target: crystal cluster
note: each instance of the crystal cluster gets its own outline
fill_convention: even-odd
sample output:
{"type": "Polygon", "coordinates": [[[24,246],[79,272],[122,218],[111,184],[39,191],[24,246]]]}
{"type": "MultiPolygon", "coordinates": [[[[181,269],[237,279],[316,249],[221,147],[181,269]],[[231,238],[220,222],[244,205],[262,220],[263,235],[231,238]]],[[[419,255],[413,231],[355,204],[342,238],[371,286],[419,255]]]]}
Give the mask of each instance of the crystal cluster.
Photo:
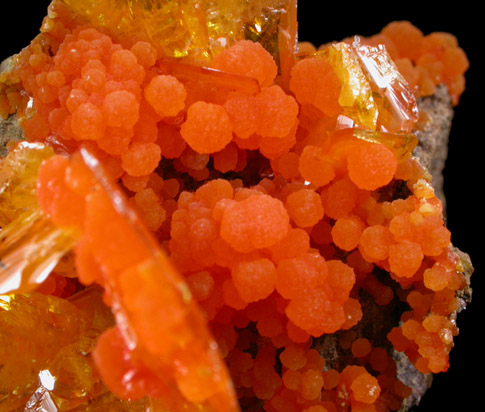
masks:
{"type": "Polygon", "coordinates": [[[408,22],[392,22],[373,38],[354,38],[317,47],[296,43],[296,1],[84,1],[53,0],[39,34],[28,47],[10,59],[0,78],[0,115],[17,113],[26,141],[10,144],[10,152],[0,163],[0,293],[0,333],[2,368],[0,376],[0,410],[95,410],[323,412],[397,412],[414,390],[399,379],[395,354],[400,351],[420,374],[446,372],[457,328],[454,320],[469,282],[466,264],[452,247],[440,200],[435,196],[429,175],[411,154],[418,143],[415,133],[420,117],[415,99],[433,93],[435,85],[446,84],[456,105],[463,90],[467,59],[450,34],[423,34],[408,22]]]}

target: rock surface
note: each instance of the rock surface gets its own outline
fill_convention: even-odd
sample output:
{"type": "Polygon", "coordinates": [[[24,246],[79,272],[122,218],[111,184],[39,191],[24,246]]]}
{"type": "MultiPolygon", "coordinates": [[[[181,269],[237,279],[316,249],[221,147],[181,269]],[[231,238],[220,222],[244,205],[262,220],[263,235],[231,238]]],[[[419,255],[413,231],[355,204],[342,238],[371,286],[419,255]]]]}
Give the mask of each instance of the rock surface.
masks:
{"type": "Polygon", "coordinates": [[[420,112],[425,114],[426,120],[422,122],[422,128],[415,133],[419,141],[418,145],[414,151],[414,155],[419,158],[420,162],[431,174],[433,178],[433,185],[436,194],[443,202],[445,207],[445,196],[443,190],[443,171],[448,153],[448,141],[454,112],[450,96],[444,86],[439,86],[435,95],[420,99],[418,105],[420,112]]]}
{"type": "Polygon", "coordinates": [[[4,157],[7,153],[7,143],[12,140],[21,140],[23,137],[23,133],[21,128],[18,123],[16,114],[9,116],[6,120],[0,119],[0,157],[4,157]]]}

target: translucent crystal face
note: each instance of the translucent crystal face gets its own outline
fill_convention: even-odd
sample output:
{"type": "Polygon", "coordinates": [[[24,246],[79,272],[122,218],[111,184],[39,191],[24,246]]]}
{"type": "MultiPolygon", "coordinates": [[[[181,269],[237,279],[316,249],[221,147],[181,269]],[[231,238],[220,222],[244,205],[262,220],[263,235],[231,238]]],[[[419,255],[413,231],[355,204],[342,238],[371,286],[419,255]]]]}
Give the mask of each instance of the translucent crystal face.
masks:
{"type": "Polygon", "coordinates": [[[379,130],[383,132],[397,132],[410,133],[414,127],[419,117],[417,102],[406,81],[393,62],[383,45],[375,47],[361,44],[359,37],[355,37],[353,44],[341,43],[334,43],[313,55],[324,58],[330,63],[339,78],[341,88],[339,102],[345,116],[349,117],[354,121],[356,126],[370,130],[379,130]]]}
{"type": "Polygon", "coordinates": [[[379,119],[381,130],[386,132],[411,132],[415,125],[419,117],[417,105],[415,97],[404,78],[400,73],[383,46],[374,47],[360,44],[358,38],[356,38],[353,47],[370,81],[374,92],[376,93],[375,100],[379,108],[379,119]]]}
{"type": "Polygon", "coordinates": [[[378,109],[372,95],[372,90],[368,80],[358,60],[357,55],[352,47],[345,43],[337,43],[329,46],[319,53],[328,60],[339,79],[341,87],[339,99],[339,103],[342,108],[344,115],[350,117],[356,124],[369,130],[375,130],[377,126],[378,109]]]}
{"type": "Polygon", "coordinates": [[[4,226],[12,221],[25,211],[31,211],[38,208],[35,192],[35,188],[37,180],[37,173],[40,163],[45,159],[51,157],[54,153],[53,149],[43,144],[35,143],[22,142],[17,145],[13,151],[0,162],[0,226],[4,226]]]}
{"type": "Polygon", "coordinates": [[[53,149],[43,144],[20,142],[5,158],[0,160],[0,240],[0,294],[15,292],[25,292],[33,289],[43,282],[65,253],[71,249],[74,243],[71,231],[57,227],[40,210],[36,195],[36,186],[38,174],[38,169],[42,161],[54,155],[53,149]]]}
{"type": "Polygon", "coordinates": [[[120,41],[137,39],[150,41],[165,57],[184,58],[194,61],[208,61],[226,47],[238,40],[245,38],[260,42],[277,56],[278,52],[278,26],[283,15],[287,13],[287,0],[255,1],[237,0],[233,1],[223,0],[202,1],[198,0],[167,1],[153,0],[103,0],[99,1],[89,0],[62,0],[71,10],[80,22],[84,21],[107,30],[112,36],[120,41]]]}
{"type": "Polygon", "coordinates": [[[68,300],[35,292],[27,294],[17,294],[5,295],[0,298],[0,343],[5,353],[13,355],[7,358],[0,355],[3,367],[0,373],[0,392],[2,396],[0,406],[8,410],[16,405],[24,407],[29,411],[41,409],[51,412],[70,409],[90,398],[98,398],[95,402],[101,404],[113,396],[102,396],[107,390],[93,371],[92,359],[89,354],[94,346],[97,338],[102,331],[113,324],[111,312],[102,302],[102,296],[99,290],[91,288],[68,300]]]}

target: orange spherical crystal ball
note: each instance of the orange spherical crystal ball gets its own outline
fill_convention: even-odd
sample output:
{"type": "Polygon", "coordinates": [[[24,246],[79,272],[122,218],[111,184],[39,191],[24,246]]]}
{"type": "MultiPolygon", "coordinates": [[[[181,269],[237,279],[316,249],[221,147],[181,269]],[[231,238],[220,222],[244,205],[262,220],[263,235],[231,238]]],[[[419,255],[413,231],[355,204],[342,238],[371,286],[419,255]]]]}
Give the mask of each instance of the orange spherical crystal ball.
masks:
{"type": "Polygon", "coordinates": [[[200,153],[211,153],[220,151],[233,139],[233,127],[229,116],[223,107],[216,104],[200,101],[193,104],[188,108],[186,121],[182,125],[180,131],[183,138],[188,145],[196,151],[200,153]]]}

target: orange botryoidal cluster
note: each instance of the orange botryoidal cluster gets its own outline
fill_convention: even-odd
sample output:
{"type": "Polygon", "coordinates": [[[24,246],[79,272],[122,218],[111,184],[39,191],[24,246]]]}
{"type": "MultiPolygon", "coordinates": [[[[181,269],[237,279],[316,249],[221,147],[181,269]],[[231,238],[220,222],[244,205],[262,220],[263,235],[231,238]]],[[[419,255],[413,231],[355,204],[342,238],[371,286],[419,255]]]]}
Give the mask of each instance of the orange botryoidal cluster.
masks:
{"type": "MultiPolygon", "coordinates": [[[[395,49],[390,52],[400,71],[406,78],[411,88],[418,90],[422,96],[428,96],[433,94],[439,84],[446,84],[454,105],[458,104],[459,99],[465,88],[465,79],[464,75],[470,65],[464,50],[459,47],[456,37],[448,33],[436,32],[425,35],[417,28],[408,22],[396,22],[388,24],[380,34],[394,44],[395,49]]],[[[392,50],[392,45],[386,46],[392,50]]]]}
{"type": "MultiPolygon", "coordinates": [[[[20,84],[31,100],[21,108],[21,123],[26,139],[45,142],[66,155],[83,148],[98,159],[112,181],[121,183],[131,204],[167,253],[188,286],[224,357],[241,404],[249,411],[286,412],[397,411],[410,389],[397,380],[397,367],[390,350],[403,351],[422,373],[446,371],[456,328],[448,318],[460,306],[455,293],[466,285],[442,218],[442,203],[436,198],[425,173],[409,152],[414,148],[408,132],[391,134],[382,116],[366,140],[357,132],[358,121],[346,127],[350,115],[340,105],[342,83],[333,66],[319,54],[300,59],[294,66],[288,84],[281,84],[273,58],[260,44],[242,40],[226,48],[206,68],[165,60],[147,41],[121,45],[92,27],[77,27],[67,18],[57,22],[19,55],[17,67],[11,74],[20,84]],[[382,309],[396,301],[405,308],[400,325],[387,331],[389,342],[379,347],[370,336],[358,336],[358,324],[365,316],[361,296],[369,296],[382,309]],[[347,351],[351,360],[341,368],[329,363],[313,345],[328,334],[336,334],[340,351],[347,351]],[[403,144],[389,143],[389,135],[403,144]]],[[[86,285],[97,282],[106,288],[106,302],[129,316],[140,350],[130,347],[116,328],[104,334],[95,352],[95,360],[108,387],[123,398],[172,396],[178,408],[184,401],[220,403],[215,394],[223,386],[223,373],[196,385],[198,366],[206,366],[204,356],[191,364],[189,351],[165,346],[187,341],[197,347],[194,335],[183,321],[184,309],[148,266],[140,265],[151,258],[126,226],[125,220],[114,212],[106,195],[91,192],[94,185],[75,156],[68,161],[59,155],[44,164],[39,173],[38,198],[43,209],[57,225],[77,226],[83,235],[75,250],[79,281],[86,285]],[[177,353],[176,362],[186,363],[185,374],[167,365],[166,353],[177,353]],[[149,321],[159,312],[169,316],[152,329],[149,321]],[[177,383],[178,391],[170,391],[161,377],[177,383]],[[168,294],[155,305],[155,291],[168,294]],[[165,342],[164,333],[181,333],[165,342]],[[130,368],[130,382],[122,376],[130,368]]],[[[435,81],[444,82],[457,103],[467,60],[449,34],[423,35],[409,23],[392,23],[379,36],[408,79],[419,95],[432,94],[435,81]],[[461,61],[457,71],[447,63],[461,61]]],[[[2,102],[15,102],[13,87],[2,102]]]]}

